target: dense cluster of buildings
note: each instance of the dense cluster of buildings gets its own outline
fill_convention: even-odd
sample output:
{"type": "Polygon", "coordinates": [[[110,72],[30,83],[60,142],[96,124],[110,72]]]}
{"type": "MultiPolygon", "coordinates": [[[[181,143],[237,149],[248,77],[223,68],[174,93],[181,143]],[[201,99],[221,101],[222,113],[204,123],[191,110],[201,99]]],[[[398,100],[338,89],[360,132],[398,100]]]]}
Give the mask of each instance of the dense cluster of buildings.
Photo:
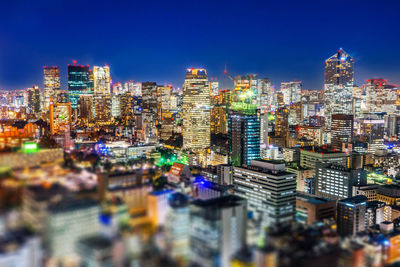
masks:
{"type": "Polygon", "coordinates": [[[261,78],[254,74],[232,77],[225,71],[233,86],[224,88],[202,68],[187,68],[182,88],[151,82],[114,82],[110,66],[67,65],[67,84],[64,88],[60,81],[59,67],[44,67],[43,90],[36,86],[24,90],[0,91],[0,266],[284,266],[386,266],[400,262],[400,95],[398,87],[380,78],[369,79],[362,85],[354,84],[354,59],[341,48],[325,61],[325,83],[322,91],[302,89],[302,81],[282,82],[279,89],[272,85],[269,78],[261,78]]]}

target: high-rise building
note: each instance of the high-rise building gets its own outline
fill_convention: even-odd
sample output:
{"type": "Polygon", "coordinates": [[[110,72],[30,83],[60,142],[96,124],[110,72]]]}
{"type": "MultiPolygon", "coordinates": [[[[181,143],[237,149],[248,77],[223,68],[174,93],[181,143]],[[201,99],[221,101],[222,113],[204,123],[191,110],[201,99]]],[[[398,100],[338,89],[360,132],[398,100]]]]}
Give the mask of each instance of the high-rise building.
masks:
{"type": "Polygon", "coordinates": [[[41,95],[40,88],[37,86],[33,86],[32,88],[28,88],[27,91],[27,105],[29,113],[36,114],[40,113],[41,109],[41,95]]]}
{"type": "Polygon", "coordinates": [[[348,155],[346,153],[338,152],[318,147],[313,148],[315,149],[307,149],[305,148],[301,149],[300,156],[300,166],[308,168],[315,169],[318,162],[323,163],[333,163],[337,165],[346,166],[347,166],[347,159],[348,155]]]}
{"type": "Polygon", "coordinates": [[[284,104],[287,105],[291,105],[291,104],[300,102],[301,93],[302,83],[301,81],[292,81],[288,82],[282,82],[281,85],[281,91],[283,94],[284,100],[284,104]]]}
{"type": "Polygon", "coordinates": [[[248,104],[250,104],[257,105],[258,91],[258,82],[257,75],[249,74],[251,75],[239,76],[235,77],[234,80],[233,101],[234,102],[244,102],[248,104]]]}
{"type": "Polygon", "coordinates": [[[259,222],[262,226],[268,225],[269,226],[290,222],[294,219],[296,199],[296,179],[295,174],[286,171],[285,163],[274,161],[252,160],[250,165],[246,167],[233,167],[233,182],[235,194],[246,199],[247,199],[249,212],[252,212],[254,219],[259,222]]]}
{"type": "Polygon", "coordinates": [[[343,236],[354,235],[359,232],[365,230],[366,224],[366,215],[367,201],[367,197],[360,195],[361,196],[356,196],[340,200],[337,205],[337,223],[338,233],[343,236]]]}
{"type": "Polygon", "coordinates": [[[52,67],[48,66],[44,66],[44,110],[46,113],[49,109],[49,106],[51,101],[56,101],[56,99],[57,95],[61,88],[60,87],[60,77],[59,68],[56,66],[52,67]]]}
{"type": "Polygon", "coordinates": [[[80,95],[93,94],[93,76],[92,72],[88,66],[78,65],[77,66],[75,61],[73,65],[68,65],[68,91],[69,101],[73,110],[77,110],[79,106],[80,95]]]}
{"type": "Polygon", "coordinates": [[[111,116],[115,118],[120,117],[121,115],[121,95],[113,95],[111,101],[111,116]]]}
{"type": "Polygon", "coordinates": [[[360,123],[360,131],[363,138],[368,144],[368,152],[374,153],[378,150],[384,147],[384,142],[385,122],[384,117],[385,113],[367,113],[362,115],[364,117],[359,119],[360,123]]]}
{"type": "Polygon", "coordinates": [[[190,259],[193,264],[197,266],[208,267],[210,266],[215,267],[219,266],[224,267],[229,267],[231,257],[245,246],[246,242],[247,213],[246,200],[234,195],[221,196],[222,197],[205,200],[196,200],[191,203],[190,208],[190,221],[191,225],[190,234],[190,259]]]}
{"type": "Polygon", "coordinates": [[[81,95],[80,97],[79,104],[79,108],[80,114],[79,118],[84,122],[92,122],[94,116],[93,115],[93,95],[81,95]]]}
{"type": "Polygon", "coordinates": [[[315,195],[335,200],[351,197],[353,194],[353,186],[362,185],[367,184],[367,172],[363,169],[350,169],[342,166],[331,164],[326,164],[318,163],[316,167],[316,171],[315,175],[316,179],[315,195]]]}
{"type": "Polygon", "coordinates": [[[382,112],[393,113],[397,112],[398,106],[396,105],[398,98],[397,89],[398,89],[396,85],[392,85],[388,83],[386,79],[368,79],[363,87],[366,95],[365,98],[365,107],[367,112],[382,112]]]}
{"type": "Polygon", "coordinates": [[[354,120],[353,115],[341,114],[332,114],[331,121],[331,144],[333,148],[342,151],[342,147],[344,142],[347,146],[347,144],[351,143],[353,135],[354,127],[354,120]]]}
{"type": "Polygon", "coordinates": [[[189,241],[190,219],[189,204],[188,197],[181,193],[175,193],[170,195],[166,222],[165,224],[167,248],[168,254],[178,261],[182,261],[182,263],[186,261],[189,255],[189,241]]]}
{"type": "Polygon", "coordinates": [[[339,49],[336,53],[325,61],[325,76],[324,95],[325,109],[327,112],[327,117],[328,125],[330,125],[330,115],[336,113],[350,114],[352,111],[352,100],[354,81],[354,72],[353,67],[354,63],[354,59],[342,49],[339,49]]]}
{"type": "Polygon", "coordinates": [[[182,105],[183,127],[183,148],[191,150],[204,149],[210,145],[210,92],[208,82],[207,74],[205,69],[196,69],[193,68],[187,69],[185,81],[183,87],[183,101],[182,105]]]}
{"type": "Polygon", "coordinates": [[[94,99],[95,115],[95,119],[97,123],[105,123],[109,121],[111,117],[111,82],[110,69],[107,65],[102,67],[100,66],[93,66],[94,88],[94,99]]]}
{"type": "Polygon", "coordinates": [[[271,88],[271,83],[270,79],[266,78],[261,78],[263,79],[258,79],[258,102],[257,104],[260,109],[261,113],[270,111],[272,106],[274,103],[274,94],[272,86],[271,88]]]}
{"type": "Polygon", "coordinates": [[[228,132],[230,155],[230,163],[234,166],[242,166],[242,164],[249,165],[252,159],[260,159],[260,122],[259,117],[256,110],[252,109],[234,110],[233,109],[229,111],[228,124],[228,132]]]}
{"type": "Polygon", "coordinates": [[[225,105],[214,105],[211,110],[210,115],[210,128],[211,134],[227,134],[227,106],[225,105]]]}
{"type": "Polygon", "coordinates": [[[69,103],[51,103],[49,107],[50,115],[50,130],[52,135],[59,134],[64,134],[65,131],[70,131],[71,127],[71,104],[69,103]]]}

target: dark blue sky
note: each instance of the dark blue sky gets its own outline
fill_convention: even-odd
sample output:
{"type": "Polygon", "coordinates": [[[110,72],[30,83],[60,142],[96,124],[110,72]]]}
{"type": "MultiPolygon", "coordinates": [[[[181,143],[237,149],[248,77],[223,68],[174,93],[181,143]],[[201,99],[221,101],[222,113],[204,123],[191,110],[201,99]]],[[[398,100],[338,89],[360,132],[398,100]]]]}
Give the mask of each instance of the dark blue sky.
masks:
{"type": "Polygon", "coordinates": [[[383,77],[394,83],[400,82],[400,26],[399,19],[400,1],[325,1],[301,1],[297,0],[285,1],[198,1],[194,0],[184,1],[165,0],[161,1],[93,1],[89,0],[71,1],[46,0],[36,1],[3,1],[0,6],[0,89],[22,89],[33,84],[43,85],[42,66],[47,65],[59,65],[63,77],[61,86],[66,87],[66,65],[74,60],[82,64],[98,65],[106,63],[110,65],[114,81],[136,80],[143,81],[149,80],[181,86],[186,67],[206,67],[209,75],[226,82],[223,73],[225,63],[232,75],[256,73],[263,77],[270,77],[274,84],[295,79],[303,81],[304,89],[322,89],[324,60],[342,47],[355,58],[355,76],[357,84],[370,77],[383,77]]]}

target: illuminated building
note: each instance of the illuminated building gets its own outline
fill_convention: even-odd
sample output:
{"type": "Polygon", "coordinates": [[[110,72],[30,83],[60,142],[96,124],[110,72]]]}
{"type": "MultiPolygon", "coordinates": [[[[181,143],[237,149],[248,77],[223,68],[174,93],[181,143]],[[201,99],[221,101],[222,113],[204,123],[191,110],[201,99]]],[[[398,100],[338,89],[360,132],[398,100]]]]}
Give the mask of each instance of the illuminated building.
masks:
{"type": "Polygon", "coordinates": [[[284,223],[288,223],[294,220],[295,211],[296,181],[295,174],[285,171],[285,163],[274,161],[256,160],[252,160],[250,166],[244,167],[233,167],[233,182],[235,194],[246,199],[248,204],[248,209],[252,214],[253,218],[262,226],[270,226],[284,223]]]}
{"type": "Polygon", "coordinates": [[[228,124],[228,133],[230,153],[230,163],[234,166],[240,166],[243,164],[249,165],[252,159],[260,159],[260,121],[255,109],[233,110],[233,109],[229,111],[228,124]]]}
{"type": "Polygon", "coordinates": [[[110,69],[107,65],[103,67],[97,66],[93,66],[94,88],[94,97],[95,115],[95,119],[97,123],[105,123],[109,121],[111,117],[111,100],[110,91],[111,89],[110,82],[111,84],[110,69]]]}
{"type": "Polygon", "coordinates": [[[353,196],[359,195],[363,195],[367,197],[368,201],[376,201],[377,189],[378,191],[379,185],[377,184],[366,184],[368,185],[363,185],[353,186],[353,196]]]}
{"type": "Polygon", "coordinates": [[[354,72],[353,67],[354,63],[354,59],[342,49],[340,49],[335,54],[325,61],[325,75],[324,96],[325,108],[328,114],[327,119],[330,124],[330,114],[338,113],[349,114],[352,112],[352,101],[354,81],[354,72]]]}
{"type": "Polygon", "coordinates": [[[350,169],[345,167],[332,164],[324,164],[318,163],[316,166],[316,187],[315,194],[318,196],[332,199],[333,200],[337,200],[350,197],[352,196],[353,186],[359,185],[363,185],[367,184],[367,174],[365,170],[361,169],[350,169]]]}
{"type": "Polygon", "coordinates": [[[69,101],[71,105],[72,110],[77,110],[79,106],[80,95],[93,94],[93,76],[92,72],[88,66],[76,65],[75,61],[73,65],[68,65],[68,95],[69,101]]]}
{"type": "Polygon", "coordinates": [[[368,152],[373,153],[382,148],[384,148],[384,142],[385,120],[383,119],[384,113],[367,113],[369,114],[364,114],[363,118],[359,119],[360,123],[360,131],[364,138],[364,139],[368,144],[368,152]]]}
{"type": "Polygon", "coordinates": [[[386,264],[395,264],[399,262],[400,260],[400,235],[398,232],[394,232],[389,235],[388,242],[389,246],[386,253],[387,253],[386,264]]]}
{"type": "Polygon", "coordinates": [[[227,134],[227,109],[226,105],[216,105],[211,108],[210,113],[210,128],[211,134],[227,134]]]}
{"type": "Polygon", "coordinates": [[[336,211],[336,202],[326,198],[321,198],[310,195],[298,193],[296,197],[296,220],[301,223],[308,225],[318,222],[320,222],[326,219],[334,219],[336,211]]]}
{"type": "Polygon", "coordinates": [[[166,189],[168,190],[150,192],[148,195],[147,204],[147,214],[151,221],[152,227],[156,228],[160,226],[164,226],[167,218],[168,210],[168,200],[171,195],[174,191],[171,189],[166,189]]]}
{"type": "Polygon", "coordinates": [[[207,74],[205,69],[195,69],[187,69],[185,80],[183,87],[183,100],[182,107],[183,127],[182,131],[183,137],[183,148],[191,150],[204,149],[210,145],[210,92],[208,82],[207,74]]]}
{"type": "Polygon", "coordinates": [[[51,101],[56,101],[57,95],[60,89],[60,77],[59,68],[57,67],[51,67],[45,66],[44,69],[44,110],[46,113],[49,109],[49,106],[51,101]]]}
{"type": "Polygon", "coordinates": [[[285,147],[287,142],[288,131],[289,127],[289,110],[285,107],[281,107],[276,110],[275,115],[275,129],[274,133],[275,137],[279,137],[281,140],[280,144],[277,145],[280,147],[285,147]]]}
{"type": "Polygon", "coordinates": [[[234,78],[233,100],[231,101],[236,102],[243,102],[256,105],[260,103],[257,102],[258,94],[258,82],[257,75],[249,74],[251,75],[242,76],[238,76],[234,78]]]}
{"type": "Polygon", "coordinates": [[[247,216],[246,201],[238,196],[231,195],[221,197],[207,200],[195,200],[190,205],[190,221],[191,225],[190,232],[190,261],[197,266],[206,267],[210,266],[215,267],[219,266],[224,267],[230,266],[230,261],[232,256],[246,245],[246,234],[247,216]]]}
{"type": "Polygon", "coordinates": [[[124,93],[124,88],[121,83],[122,82],[115,82],[117,83],[113,83],[112,86],[112,95],[122,95],[120,94],[124,93]]]}
{"type": "Polygon", "coordinates": [[[158,134],[160,139],[167,140],[172,136],[174,131],[175,121],[176,110],[174,110],[175,106],[171,101],[174,101],[174,98],[172,96],[172,86],[168,85],[169,86],[157,86],[157,100],[158,102],[157,107],[158,129],[158,134]]]}
{"type": "Polygon", "coordinates": [[[325,163],[332,163],[343,166],[347,166],[347,159],[348,155],[346,153],[338,152],[333,151],[321,148],[315,147],[315,150],[311,149],[301,149],[300,156],[300,166],[308,168],[315,169],[318,162],[325,163]]]}
{"type": "Polygon", "coordinates": [[[389,84],[385,79],[368,79],[366,84],[364,85],[364,89],[366,93],[366,99],[365,108],[367,112],[379,112],[396,113],[398,108],[397,102],[398,98],[397,86],[389,84]]]}
{"type": "Polygon", "coordinates": [[[283,94],[284,100],[284,104],[287,105],[291,105],[291,104],[300,102],[302,83],[301,81],[292,81],[288,82],[283,82],[281,83],[281,87],[280,89],[283,94]]]}
{"type": "Polygon", "coordinates": [[[26,123],[20,124],[20,126],[12,121],[5,121],[0,124],[0,148],[4,148],[6,147],[10,148],[15,147],[20,147],[24,139],[32,139],[38,137],[39,129],[37,125],[32,123],[26,123]]]}
{"type": "Polygon", "coordinates": [[[342,151],[343,142],[346,145],[352,142],[354,127],[354,122],[353,115],[339,114],[332,114],[331,121],[331,142],[332,148],[342,151]]]}
{"type": "Polygon", "coordinates": [[[115,118],[120,117],[121,115],[121,96],[119,95],[113,95],[111,99],[111,116],[115,118]]]}
{"type": "Polygon", "coordinates": [[[50,124],[51,134],[53,135],[60,134],[64,134],[65,131],[70,131],[71,127],[71,104],[69,103],[57,103],[53,104],[50,104],[50,124]]]}
{"type": "Polygon", "coordinates": [[[147,143],[150,142],[154,142],[157,138],[157,121],[158,123],[157,116],[158,103],[157,90],[157,84],[154,82],[142,82],[142,105],[143,109],[142,114],[142,121],[143,141],[147,143]]]}
{"type": "Polygon", "coordinates": [[[381,185],[377,190],[376,196],[376,200],[379,201],[386,203],[387,205],[398,206],[400,205],[400,186],[396,185],[381,185]]]}
{"type": "Polygon", "coordinates": [[[142,83],[138,82],[134,83],[133,81],[129,81],[124,83],[124,92],[129,92],[133,94],[134,96],[138,96],[138,97],[142,96],[142,83]]]}
{"type": "Polygon", "coordinates": [[[210,83],[211,95],[214,96],[219,95],[219,82],[217,81],[213,81],[211,82],[210,83]]]}
{"type": "Polygon", "coordinates": [[[257,104],[261,111],[261,113],[263,113],[271,110],[271,108],[274,103],[274,94],[272,86],[271,88],[271,83],[270,79],[266,78],[261,78],[263,79],[258,79],[258,90],[257,88],[258,94],[258,100],[257,104]]]}
{"type": "Polygon", "coordinates": [[[165,224],[166,238],[167,248],[168,254],[177,260],[186,261],[189,255],[189,239],[190,221],[189,204],[188,197],[181,193],[175,193],[170,195],[166,222],[165,224]]]}
{"type": "Polygon", "coordinates": [[[98,222],[100,211],[100,207],[98,203],[88,199],[82,199],[80,200],[65,200],[55,204],[50,205],[48,209],[49,214],[48,219],[45,224],[46,229],[45,234],[45,245],[50,255],[51,259],[59,262],[63,262],[71,260],[77,260],[78,256],[76,250],[75,250],[80,239],[96,234],[100,230],[100,226],[98,222]]]}
{"type": "Polygon", "coordinates": [[[364,196],[357,196],[353,197],[347,198],[338,201],[337,208],[337,223],[338,233],[342,236],[354,235],[360,232],[365,230],[366,226],[366,219],[365,219],[367,204],[367,198],[364,196]]]}
{"type": "Polygon", "coordinates": [[[30,113],[35,114],[40,113],[41,109],[41,97],[40,88],[36,86],[31,87],[33,88],[28,88],[26,94],[27,92],[27,106],[30,113]]]}
{"type": "Polygon", "coordinates": [[[80,95],[79,107],[80,115],[80,119],[84,121],[85,122],[92,122],[93,118],[93,95],[80,95]]]}

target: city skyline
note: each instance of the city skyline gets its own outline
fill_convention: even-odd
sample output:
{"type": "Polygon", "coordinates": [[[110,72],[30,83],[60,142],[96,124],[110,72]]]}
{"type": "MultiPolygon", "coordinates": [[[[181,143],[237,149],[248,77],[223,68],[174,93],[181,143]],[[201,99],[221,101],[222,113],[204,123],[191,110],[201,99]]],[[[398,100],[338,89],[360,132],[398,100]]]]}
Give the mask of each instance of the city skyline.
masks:
{"type": "Polygon", "coordinates": [[[0,29],[0,89],[24,89],[36,84],[42,88],[41,70],[44,65],[60,67],[61,87],[66,88],[66,65],[74,60],[85,65],[111,65],[113,81],[149,81],[181,87],[184,79],[184,68],[195,67],[207,69],[210,77],[217,77],[225,89],[229,80],[223,74],[225,63],[232,76],[256,73],[260,77],[268,77],[276,87],[282,82],[301,80],[305,89],[323,89],[323,62],[342,46],[355,60],[355,83],[360,84],[371,78],[385,78],[394,83],[399,83],[397,63],[400,57],[396,50],[396,42],[390,41],[396,34],[395,5],[369,4],[358,5],[354,3],[335,2],[335,6],[344,6],[339,13],[348,19],[334,21],[325,18],[327,4],[305,5],[289,1],[294,8],[286,9],[283,4],[250,2],[246,5],[221,1],[217,3],[204,2],[200,5],[191,6],[186,3],[177,3],[166,5],[162,3],[138,4],[121,3],[104,9],[105,2],[88,2],[83,4],[82,9],[86,9],[85,16],[73,10],[74,2],[60,2],[54,6],[45,1],[34,5],[24,2],[20,4],[6,3],[4,9],[9,11],[0,19],[0,24],[6,25],[0,29]],[[378,41],[367,41],[366,36],[374,32],[379,34],[378,41]],[[84,19],[84,28],[69,22],[84,19]],[[253,14],[244,21],[239,19],[242,13],[253,14]],[[188,34],[199,27],[203,30],[192,36],[188,34]],[[370,16],[375,16],[375,20],[365,20],[370,16]],[[146,13],[152,18],[149,23],[146,13]]]}

